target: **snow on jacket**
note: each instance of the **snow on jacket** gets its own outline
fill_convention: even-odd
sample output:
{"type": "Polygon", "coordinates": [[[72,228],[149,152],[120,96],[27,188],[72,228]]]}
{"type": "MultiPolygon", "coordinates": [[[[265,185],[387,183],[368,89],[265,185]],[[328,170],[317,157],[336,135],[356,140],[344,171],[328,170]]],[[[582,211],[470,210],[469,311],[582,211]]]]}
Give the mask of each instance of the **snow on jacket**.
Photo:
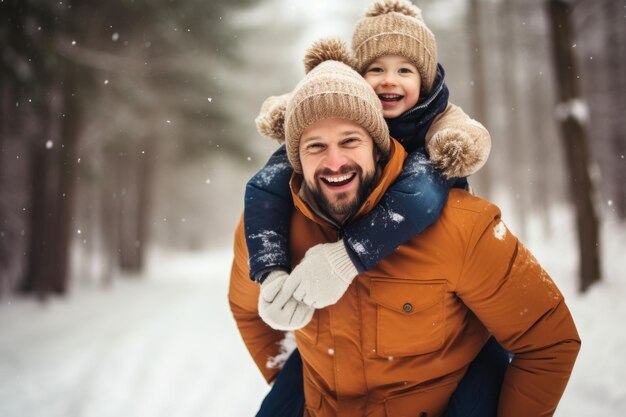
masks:
{"type": "MultiPolygon", "coordinates": [[[[439,417],[468,366],[491,334],[515,356],[505,375],[499,403],[499,416],[552,416],[568,381],[581,342],[561,292],[531,254],[503,224],[497,207],[462,190],[453,189],[439,219],[423,232],[400,247],[371,270],[358,276],[337,304],[317,311],[311,322],[296,333],[296,341],[302,357],[307,417],[342,416],[395,417],[425,415],[439,417]]],[[[275,359],[281,352],[282,332],[271,329],[258,316],[257,307],[259,286],[248,278],[247,253],[241,221],[236,231],[234,256],[229,293],[230,306],[246,346],[267,381],[272,381],[278,372],[275,359]]],[[[291,184],[295,207],[291,227],[291,253],[294,266],[300,261],[307,249],[318,243],[335,241],[341,232],[317,216],[297,195],[303,178],[294,174],[291,184]]],[[[393,140],[392,153],[379,182],[360,210],[359,217],[374,206],[401,171],[406,152],[393,140]]]]}

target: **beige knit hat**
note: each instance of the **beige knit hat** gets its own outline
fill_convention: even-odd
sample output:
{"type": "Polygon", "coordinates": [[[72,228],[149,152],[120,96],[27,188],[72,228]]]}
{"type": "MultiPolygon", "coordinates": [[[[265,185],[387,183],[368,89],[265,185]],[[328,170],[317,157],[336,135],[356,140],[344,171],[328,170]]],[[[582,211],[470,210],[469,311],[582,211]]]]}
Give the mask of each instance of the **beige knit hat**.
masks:
{"type": "Polygon", "coordinates": [[[291,94],[271,97],[263,104],[261,113],[257,119],[257,128],[261,134],[281,140],[281,133],[284,133],[287,154],[294,171],[301,173],[302,169],[299,154],[299,145],[302,134],[307,127],[316,122],[328,118],[340,118],[350,120],[360,125],[368,132],[383,155],[387,156],[390,149],[390,141],[388,128],[383,116],[381,103],[371,87],[353,68],[353,60],[347,47],[341,40],[327,39],[316,42],[308,49],[304,61],[307,74],[298,84],[291,94]]]}
{"type": "Polygon", "coordinates": [[[435,79],[437,68],[437,54],[435,37],[423,21],[420,9],[407,0],[378,0],[366,11],[365,16],[357,24],[353,34],[352,45],[356,60],[356,68],[360,73],[364,72],[372,61],[384,55],[398,55],[409,59],[417,68],[421,78],[422,88],[426,91],[430,91],[435,79]]]}

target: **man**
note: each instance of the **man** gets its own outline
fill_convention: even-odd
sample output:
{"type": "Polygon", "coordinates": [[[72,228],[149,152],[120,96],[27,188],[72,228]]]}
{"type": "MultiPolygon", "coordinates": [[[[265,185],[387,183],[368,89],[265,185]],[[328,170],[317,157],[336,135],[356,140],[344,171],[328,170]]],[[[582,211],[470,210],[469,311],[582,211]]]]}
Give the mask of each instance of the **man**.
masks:
{"type": "MultiPolygon", "coordinates": [[[[293,295],[300,282],[292,282],[286,273],[272,272],[261,287],[261,299],[258,285],[248,279],[247,253],[242,223],[237,229],[229,295],[230,306],[247,348],[267,381],[272,381],[280,371],[273,366],[285,333],[268,327],[264,322],[294,324],[296,340],[303,362],[305,403],[307,416],[440,416],[469,365],[492,333],[515,357],[506,371],[499,402],[499,416],[547,416],[553,413],[564,390],[581,342],[561,293],[525,247],[506,228],[496,207],[461,190],[452,190],[439,220],[381,261],[375,268],[354,278],[337,303],[315,311],[300,301],[306,294],[293,295]]],[[[338,241],[344,224],[363,215],[375,205],[401,172],[406,153],[388,134],[378,98],[358,74],[342,63],[328,60],[318,64],[295,89],[287,106],[284,122],[288,158],[294,169],[291,185],[295,208],[291,222],[291,257],[295,266],[312,246],[338,241]]],[[[388,221],[403,222],[391,214],[388,221]]]]}

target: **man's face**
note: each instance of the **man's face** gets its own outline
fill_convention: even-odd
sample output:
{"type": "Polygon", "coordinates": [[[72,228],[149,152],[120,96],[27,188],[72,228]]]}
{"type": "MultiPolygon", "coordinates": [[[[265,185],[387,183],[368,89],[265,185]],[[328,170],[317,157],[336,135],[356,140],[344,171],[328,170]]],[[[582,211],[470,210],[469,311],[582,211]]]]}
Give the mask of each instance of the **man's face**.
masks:
{"type": "Polygon", "coordinates": [[[408,59],[397,55],[385,55],[373,61],[367,68],[363,75],[365,79],[375,91],[381,102],[383,109],[383,114],[385,118],[396,118],[414,106],[418,101],[420,94],[421,78],[417,69],[408,59]]]}
{"type": "Polygon", "coordinates": [[[299,153],[301,161],[305,186],[311,191],[321,208],[337,221],[342,222],[357,211],[373,187],[375,178],[377,157],[374,153],[374,143],[369,134],[359,125],[349,120],[332,118],[319,121],[311,125],[303,132],[300,143],[299,153]]]}

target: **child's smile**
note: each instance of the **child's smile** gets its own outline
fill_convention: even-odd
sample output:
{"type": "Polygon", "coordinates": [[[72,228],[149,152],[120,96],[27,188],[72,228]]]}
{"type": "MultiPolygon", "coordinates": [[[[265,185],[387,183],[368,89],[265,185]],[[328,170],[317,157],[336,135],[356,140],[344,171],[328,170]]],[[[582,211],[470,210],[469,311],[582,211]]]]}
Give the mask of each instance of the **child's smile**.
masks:
{"type": "Polygon", "coordinates": [[[364,77],[368,83],[372,86],[380,100],[383,108],[383,114],[385,118],[394,118],[399,116],[414,106],[418,102],[421,83],[421,79],[416,67],[406,59],[400,56],[394,55],[386,55],[378,58],[369,65],[365,72],[364,77]]]}

